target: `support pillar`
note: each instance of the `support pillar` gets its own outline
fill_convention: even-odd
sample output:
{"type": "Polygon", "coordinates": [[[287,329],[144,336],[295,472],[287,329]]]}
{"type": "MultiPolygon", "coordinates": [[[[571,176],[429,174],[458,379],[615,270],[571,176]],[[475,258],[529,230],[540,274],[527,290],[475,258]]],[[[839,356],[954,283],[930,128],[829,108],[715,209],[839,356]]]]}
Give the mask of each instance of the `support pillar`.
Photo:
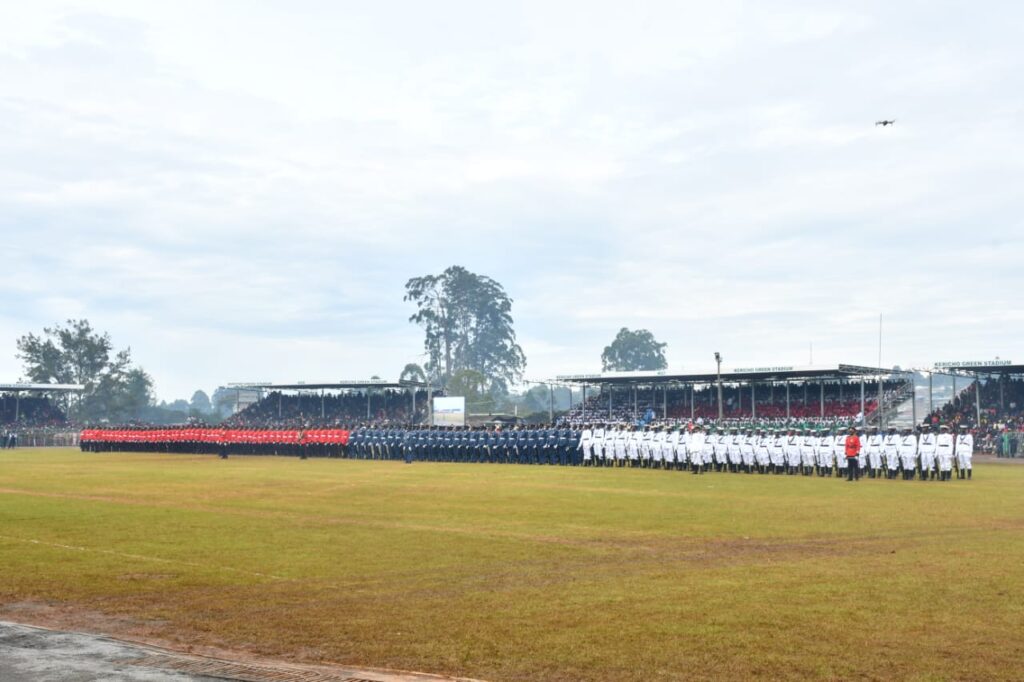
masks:
{"type": "Polygon", "coordinates": [[[790,418],[790,386],[788,378],[785,383],[786,393],[786,417],[788,421],[790,418]]]}
{"type": "Polygon", "coordinates": [[[862,422],[865,427],[867,426],[866,417],[865,380],[863,376],[860,379],[860,410],[862,417],[862,422]]]}
{"type": "Polygon", "coordinates": [[[976,376],[976,382],[975,386],[976,390],[976,399],[975,403],[976,411],[976,427],[980,428],[981,424],[981,413],[980,392],[981,388],[980,377],[980,372],[976,376]]]}

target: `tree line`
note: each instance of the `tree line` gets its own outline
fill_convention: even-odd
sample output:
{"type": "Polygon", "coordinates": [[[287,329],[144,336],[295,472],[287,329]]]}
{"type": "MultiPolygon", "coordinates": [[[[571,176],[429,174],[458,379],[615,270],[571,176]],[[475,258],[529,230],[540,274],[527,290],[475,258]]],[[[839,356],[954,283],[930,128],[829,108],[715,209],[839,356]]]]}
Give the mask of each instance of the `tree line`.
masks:
{"type": "MultiPolygon", "coordinates": [[[[454,265],[440,273],[413,277],[406,282],[404,300],[416,306],[408,321],[423,329],[425,364],[406,364],[399,378],[428,384],[451,395],[466,396],[470,412],[499,412],[518,406],[532,413],[548,409],[548,387],[535,386],[518,394],[511,389],[522,384],[527,358],[516,337],[512,309],[513,301],[499,281],[454,265]]],[[[44,328],[40,334],[29,333],[17,339],[17,357],[22,361],[26,378],[31,382],[82,384],[85,391],[69,400],[69,417],[82,422],[143,420],[166,421],[168,415],[217,419],[228,415],[233,394],[222,386],[212,397],[199,389],[189,401],[156,404],[153,378],[132,360],[130,347],[116,350],[109,333],[97,331],[86,318],[44,328]]],[[[603,371],[657,370],[666,368],[665,343],[658,342],[649,330],[622,328],[600,354],[603,371]]],[[[566,388],[556,394],[558,407],[564,407],[573,398],[566,388]]]]}

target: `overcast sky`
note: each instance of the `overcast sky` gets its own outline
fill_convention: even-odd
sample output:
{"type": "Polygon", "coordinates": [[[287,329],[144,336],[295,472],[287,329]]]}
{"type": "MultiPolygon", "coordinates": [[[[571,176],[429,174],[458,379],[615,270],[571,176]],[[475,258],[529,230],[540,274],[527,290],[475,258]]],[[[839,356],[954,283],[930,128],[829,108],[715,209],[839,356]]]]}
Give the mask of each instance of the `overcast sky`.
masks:
{"type": "Polygon", "coordinates": [[[422,360],[422,337],[401,297],[406,279],[457,264],[499,280],[509,293],[529,378],[598,370],[600,352],[621,326],[648,328],[667,345],[670,368],[704,369],[721,350],[727,366],[806,364],[812,342],[815,362],[877,363],[878,315],[885,315],[883,365],[1024,357],[1024,91],[1023,4],[1015,2],[525,2],[186,2],[4,2],[0,3],[0,382],[21,377],[14,339],[67,318],[87,317],[154,376],[158,397],[170,400],[232,381],[395,377],[406,362],[422,360]],[[894,128],[874,127],[879,118],[896,118],[894,128]]]}

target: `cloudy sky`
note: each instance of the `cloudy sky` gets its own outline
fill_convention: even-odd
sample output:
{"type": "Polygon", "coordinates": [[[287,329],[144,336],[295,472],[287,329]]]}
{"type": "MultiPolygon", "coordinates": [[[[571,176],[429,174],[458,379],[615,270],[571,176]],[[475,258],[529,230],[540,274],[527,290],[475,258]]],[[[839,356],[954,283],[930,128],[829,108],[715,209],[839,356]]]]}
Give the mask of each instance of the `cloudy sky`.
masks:
{"type": "Polygon", "coordinates": [[[719,349],[730,366],[805,364],[813,342],[814,362],[876,363],[879,313],[885,317],[884,365],[1024,356],[1024,91],[1023,4],[1011,2],[534,2],[241,2],[58,2],[2,0],[0,12],[0,382],[19,377],[15,338],[66,318],[87,317],[153,374],[159,398],[174,399],[230,381],[395,377],[406,362],[421,360],[422,340],[401,297],[406,279],[457,264],[499,280],[510,294],[529,379],[599,369],[600,351],[621,326],[648,328],[667,344],[670,368],[703,369],[719,349]],[[872,125],[882,117],[898,119],[891,129],[872,125]]]}

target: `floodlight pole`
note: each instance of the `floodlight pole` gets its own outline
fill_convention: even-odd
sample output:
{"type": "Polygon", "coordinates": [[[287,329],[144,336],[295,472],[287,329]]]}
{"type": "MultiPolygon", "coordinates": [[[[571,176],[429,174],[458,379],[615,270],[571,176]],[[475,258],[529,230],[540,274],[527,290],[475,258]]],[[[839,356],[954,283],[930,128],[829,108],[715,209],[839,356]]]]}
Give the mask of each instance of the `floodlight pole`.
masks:
{"type": "Polygon", "coordinates": [[[928,411],[930,417],[934,409],[933,406],[933,372],[929,371],[928,374],[928,411]]]}
{"type": "Polygon", "coordinates": [[[716,372],[717,376],[717,388],[718,410],[718,418],[720,422],[723,418],[723,405],[721,371],[721,366],[722,356],[717,350],[714,354],[716,362],[717,368],[716,372]]]}
{"type": "Polygon", "coordinates": [[[549,424],[554,424],[553,411],[554,411],[553,404],[553,387],[549,382],[548,386],[549,390],[549,424]]]}
{"type": "Polygon", "coordinates": [[[751,418],[756,420],[756,383],[752,382],[751,385],[751,411],[752,413],[751,418]]]}
{"type": "MultiPolygon", "coordinates": [[[[582,409],[582,420],[585,421],[586,419],[586,394],[587,386],[585,382],[582,386],[582,403],[581,401],[582,409]]],[[[571,388],[570,390],[570,397],[571,395],[571,388]]]]}

